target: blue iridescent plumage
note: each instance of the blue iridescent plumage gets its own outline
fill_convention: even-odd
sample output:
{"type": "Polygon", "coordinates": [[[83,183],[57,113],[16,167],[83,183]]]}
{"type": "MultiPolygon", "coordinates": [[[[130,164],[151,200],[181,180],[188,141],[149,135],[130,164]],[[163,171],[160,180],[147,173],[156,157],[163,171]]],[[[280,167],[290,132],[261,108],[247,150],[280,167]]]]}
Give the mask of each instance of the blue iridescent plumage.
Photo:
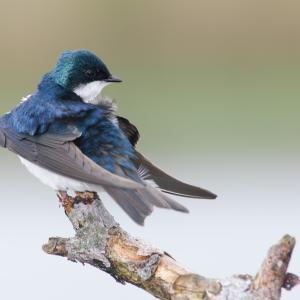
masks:
{"type": "Polygon", "coordinates": [[[31,96],[8,114],[6,116],[7,121],[17,132],[32,135],[40,135],[49,132],[58,134],[62,134],[67,126],[71,124],[77,127],[82,134],[80,138],[74,142],[82,152],[98,164],[115,174],[117,164],[129,170],[134,168],[131,160],[134,156],[134,150],[127,138],[123,133],[108,117],[109,112],[107,108],[83,102],[79,96],[57,84],[48,73],[39,85],[36,93],[31,96]]]}
{"type": "Polygon", "coordinates": [[[76,192],[91,191],[98,192],[104,190],[116,201],[133,220],[139,224],[143,224],[146,217],[152,213],[153,206],[187,212],[186,208],[168,197],[159,190],[169,193],[186,197],[214,199],[216,195],[206,190],[182,182],[165,173],[153,164],[134,148],[139,138],[139,133],[135,126],[124,118],[115,115],[112,103],[108,106],[102,98],[97,98],[102,88],[112,82],[122,82],[119,78],[112,76],[105,64],[92,52],[85,50],[66,51],[62,54],[53,70],[44,76],[35,93],[29,97],[9,113],[0,118],[0,146],[4,147],[17,154],[28,170],[46,184],[60,192],[72,191],[76,192]],[[156,184],[159,189],[154,188],[148,180],[156,184]]]}

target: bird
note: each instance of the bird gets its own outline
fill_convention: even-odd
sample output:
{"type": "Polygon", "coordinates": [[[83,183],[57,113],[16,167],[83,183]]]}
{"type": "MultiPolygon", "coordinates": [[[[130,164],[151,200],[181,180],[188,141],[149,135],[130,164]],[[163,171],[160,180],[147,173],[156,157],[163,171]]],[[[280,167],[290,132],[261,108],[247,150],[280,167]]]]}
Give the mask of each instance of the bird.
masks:
{"type": "Polygon", "coordinates": [[[189,211],[185,207],[171,198],[170,194],[184,197],[208,199],[216,199],[216,195],[208,190],[182,182],[163,171],[137,150],[137,145],[140,135],[138,129],[126,117],[118,116],[115,102],[101,95],[101,91],[109,84],[123,82],[117,77],[113,76],[102,60],[94,53],[85,49],[65,51],[61,54],[54,68],[43,76],[34,93],[22,99],[21,103],[15,107],[9,112],[0,117],[0,146],[6,148],[16,154],[28,170],[41,181],[62,195],[67,195],[73,192],[84,192],[88,191],[96,193],[105,192],[109,194],[134,222],[140,225],[144,225],[145,218],[150,215],[155,207],[164,208],[186,213],[189,211]]]}

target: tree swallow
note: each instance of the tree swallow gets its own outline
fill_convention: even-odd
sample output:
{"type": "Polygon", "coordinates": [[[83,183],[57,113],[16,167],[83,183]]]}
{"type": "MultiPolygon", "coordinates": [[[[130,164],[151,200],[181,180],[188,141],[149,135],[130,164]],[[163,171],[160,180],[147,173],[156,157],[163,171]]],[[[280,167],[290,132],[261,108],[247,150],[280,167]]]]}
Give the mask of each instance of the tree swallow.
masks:
{"type": "Polygon", "coordinates": [[[92,192],[106,191],[136,223],[143,225],[146,217],[153,211],[153,207],[167,208],[183,212],[188,212],[186,208],[168,197],[165,193],[194,198],[214,199],[216,195],[204,189],[184,183],[172,177],[153,164],[135,148],[139,135],[137,128],[126,119],[117,115],[115,104],[100,95],[101,91],[107,84],[121,82],[119,78],[112,76],[106,65],[92,52],[85,50],[65,51],[60,57],[54,69],[43,77],[35,92],[27,97],[14,109],[0,118],[0,145],[17,154],[28,170],[44,183],[60,193],[92,191],[92,192]]]}

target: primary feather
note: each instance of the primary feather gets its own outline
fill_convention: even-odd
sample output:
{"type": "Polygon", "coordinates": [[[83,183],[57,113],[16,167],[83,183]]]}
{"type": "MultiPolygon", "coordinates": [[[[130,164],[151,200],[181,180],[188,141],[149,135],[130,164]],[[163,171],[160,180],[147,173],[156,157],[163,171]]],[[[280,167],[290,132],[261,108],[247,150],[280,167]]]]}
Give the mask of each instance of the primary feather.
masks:
{"type": "MultiPolygon", "coordinates": [[[[165,172],[155,165],[148,159],[136,149],[135,154],[136,158],[135,160],[135,164],[138,169],[140,174],[144,179],[151,180],[160,188],[163,192],[180,196],[192,198],[209,199],[214,199],[218,196],[205,189],[185,183],[173,177],[165,172]]],[[[119,125],[133,146],[136,146],[140,136],[138,129],[131,123],[123,117],[118,116],[119,125]]]]}

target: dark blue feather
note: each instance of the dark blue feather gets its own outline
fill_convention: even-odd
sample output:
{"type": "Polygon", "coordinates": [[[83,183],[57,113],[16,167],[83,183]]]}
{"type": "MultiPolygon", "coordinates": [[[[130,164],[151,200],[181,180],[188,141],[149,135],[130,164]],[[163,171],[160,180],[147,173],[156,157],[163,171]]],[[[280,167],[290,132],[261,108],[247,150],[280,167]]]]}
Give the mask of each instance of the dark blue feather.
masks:
{"type": "Polygon", "coordinates": [[[81,133],[81,137],[74,141],[81,151],[95,162],[111,172],[116,173],[119,166],[130,171],[135,171],[135,167],[131,160],[134,158],[134,150],[127,138],[119,128],[109,120],[108,116],[110,112],[104,107],[100,107],[92,104],[84,103],[79,96],[57,84],[53,79],[50,74],[45,75],[36,92],[26,101],[22,103],[7,115],[5,116],[7,124],[14,128],[18,133],[27,134],[32,136],[36,135],[40,135],[47,132],[62,134],[68,125],[76,126],[81,133]]]}

